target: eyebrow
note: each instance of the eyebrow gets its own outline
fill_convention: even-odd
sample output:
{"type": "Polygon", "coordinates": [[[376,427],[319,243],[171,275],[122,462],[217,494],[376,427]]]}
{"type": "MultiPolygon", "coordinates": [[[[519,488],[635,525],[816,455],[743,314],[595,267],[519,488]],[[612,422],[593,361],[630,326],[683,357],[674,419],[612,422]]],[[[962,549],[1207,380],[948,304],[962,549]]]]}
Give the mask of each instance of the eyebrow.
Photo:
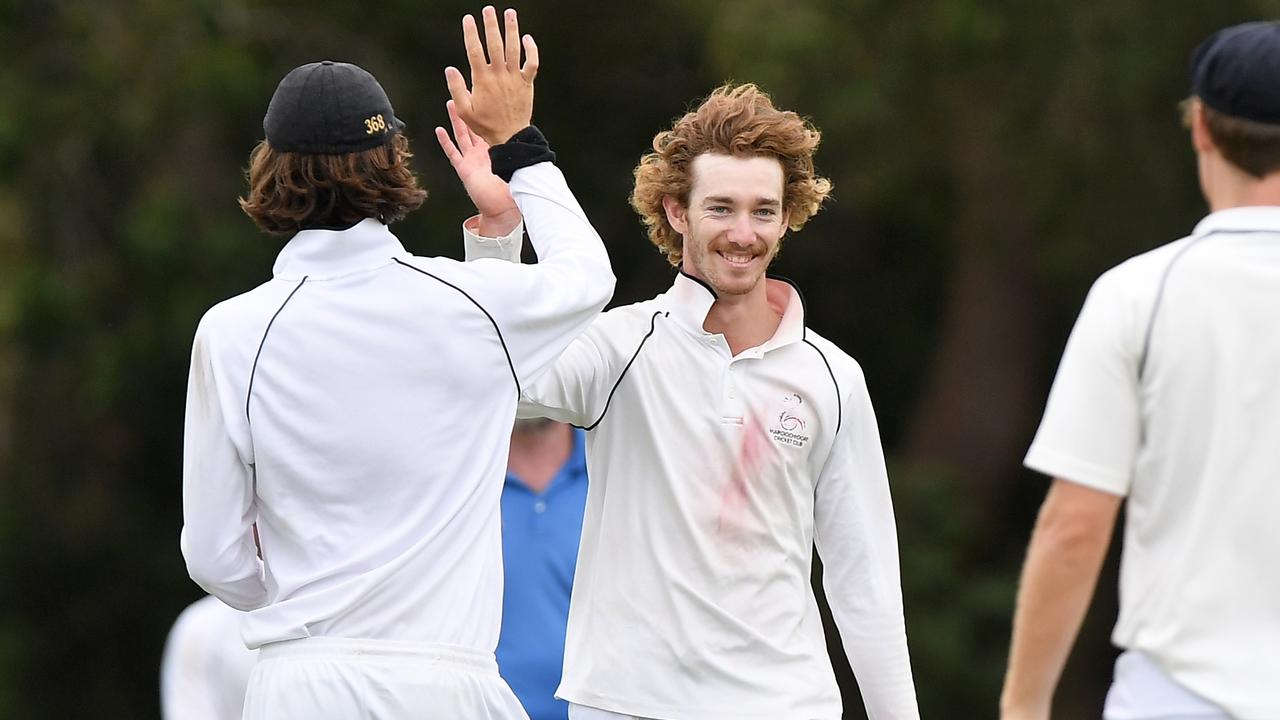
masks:
{"type": "MultiPolygon", "coordinates": [[[[710,196],[703,199],[702,205],[708,205],[712,204],[721,205],[735,205],[734,199],[726,196],[710,196]]],[[[780,201],[774,198],[760,197],[755,201],[754,205],[758,207],[780,207],[780,201]]]]}

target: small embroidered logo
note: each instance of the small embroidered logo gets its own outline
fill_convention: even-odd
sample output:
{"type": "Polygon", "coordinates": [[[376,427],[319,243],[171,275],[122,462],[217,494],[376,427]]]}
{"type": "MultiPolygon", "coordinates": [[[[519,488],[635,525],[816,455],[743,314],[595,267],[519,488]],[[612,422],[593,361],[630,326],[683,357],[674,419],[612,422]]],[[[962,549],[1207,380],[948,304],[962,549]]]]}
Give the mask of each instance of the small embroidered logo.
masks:
{"type": "Polygon", "coordinates": [[[806,421],[796,412],[803,403],[803,399],[797,394],[793,393],[784,397],[782,402],[783,408],[777,417],[776,425],[768,430],[775,441],[795,447],[803,447],[810,440],[810,436],[801,433],[806,427],[806,421]]]}

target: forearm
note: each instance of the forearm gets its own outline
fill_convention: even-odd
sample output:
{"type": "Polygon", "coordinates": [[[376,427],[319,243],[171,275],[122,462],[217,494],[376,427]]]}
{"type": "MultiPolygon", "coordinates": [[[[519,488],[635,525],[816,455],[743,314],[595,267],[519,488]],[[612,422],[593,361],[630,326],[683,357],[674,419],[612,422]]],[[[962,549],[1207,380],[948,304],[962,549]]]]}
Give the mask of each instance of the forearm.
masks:
{"type": "Polygon", "coordinates": [[[1069,493],[1104,494],[1059,480],[1050,491],[1033,532],[1020,581],[1008,667],[1001,699],[1002,720],[1045,720],[1049,718],[1053,694],[1092,597],[1109,542],[1119,498],[1110,509],[1108,497],[1094,498],[1094,502],[1101,501],[1099,509],[1086,512],[1070,507],[1069,493]]]}
{"type": "Polygon", "coordinates": [[[500,212],[493,212],[483,213],[477,216],[475,231],[478,235],[489,238],[506,236],[522,224],[522,218],[519,209],[515,204],[513,199],[510,208],[500,212]]]}

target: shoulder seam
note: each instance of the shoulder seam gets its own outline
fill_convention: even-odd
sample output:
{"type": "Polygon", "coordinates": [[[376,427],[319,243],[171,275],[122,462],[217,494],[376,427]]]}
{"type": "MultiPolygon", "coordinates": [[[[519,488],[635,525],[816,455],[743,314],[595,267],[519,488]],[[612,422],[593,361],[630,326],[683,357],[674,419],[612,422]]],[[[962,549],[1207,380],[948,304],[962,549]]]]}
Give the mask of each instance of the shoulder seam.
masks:
{"type": "Polygon", "coordinates": [[[1140,384],[1144,377],[1156,318],[1162,303],[1167,281],[1175,265],[1188,251],[1210,235],[1210,233],[1192,239],[1172,257],[1162,274],[1144,335],[1143,345],[1139,359],[1137,378],[1140,384]]]}
{"type": "Polygon", "coordinates": [[[646,342],[653,334],[656,328],[656,319],[659,315],[668,316],[669,314],[662,311],[655,311],[652,316],[649,330],[642,338],[633,355],[621,372],[610,391],[600,417],[588,426],[574,426],[586,431],[591,431],[600,424],[606,415],[611,403],[612,398],[627,372],[639,355],[646,342]]]}
{"type": "Polygon", "coordinates": [[[837,419],[836,434],[838,434],[842,425],[843,407],[843,401],[839,385],[834,372],[825,354],[819,347],[806,337],[801,341],[813,348],[818,354],[823,361],[830,376],[835,389],[837,404],[837,419]]]}
{"type": "Polygon", "coordinates": [[[307,281],[308,276],[304,276],[281,304],[269,321],[265,329],[252,365],[247,389],[245,406],[246,422],[251,425],[250,410],[252,395],[252,390],[258,364],[269,333],[274,323],[284,308],[307,281]]]}
{"type": "Polygon", "coordinates": [[[517,398],[521,396],[522,390],[507,344],[495,319],[483,306],[464,290],[432,273],[407,263],[398,258],[392,258],[397,264],[431,278],[455,290],[465,297],[483,313],[493,326],[505,355],[516,388],[517,398]]]}

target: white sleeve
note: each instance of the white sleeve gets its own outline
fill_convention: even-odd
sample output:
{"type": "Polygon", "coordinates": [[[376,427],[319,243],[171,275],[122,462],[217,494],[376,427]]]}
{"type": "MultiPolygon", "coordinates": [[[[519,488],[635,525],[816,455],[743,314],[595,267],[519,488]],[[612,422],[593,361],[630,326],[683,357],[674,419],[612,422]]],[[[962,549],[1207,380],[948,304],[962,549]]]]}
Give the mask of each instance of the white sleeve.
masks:
{"type": "MultiPolygon", "coordinates": [[[[524,386],[517,417],[546,417],[580,427],[589,427],[603,411],[601,379],[609,376],[605,355],[600,349],[604,331],[601,323],[595,323],[569,345],[548,371],[532,384],[524,386]]],[[[466,263],[483,259],[495,259],[517,264],[521,262],[523,222],[505,236],[493,238],[482,236],[473,230],[475,217],[463,222],[464,255],[466,263]]]]}
{"type": "Polygon", "coordinates": [[[1042,422],[1024,461],[1032,469],[1117,495],[1127,494],[1131,481],[1131,471],[1140,443],[1141,423],[1137,372],[1143,331],[1142,309],[1126,298],[1123,278],[1113,271],[1099,278],[1090,291],[1068,341],[1051,390],[1042,422]]]}
{"type": "Polygon", "coordinates": [[[576,339],[543,375],[535,382],[523,389],[517,412],[519,418],[544,417],[588,429],[603,415],[610,387],[605,387],[606,381],[622,371],[609,361],[610,355],[601,350],[602,329],[598,322],[576,339]]]}
{"type": "Polygon", "coordinates": [[[905,632],[895,521],[877,423],[865,385],[860,376],[845,409],[843,421],[815,489],[815,543],[823,563],[823,585],[849,661],[857,679],[869,720],[918,720],[919,716],[905,632]]]}
{"type": "Polygon", "coordinates": [[[188,389],[184,437],[183,502],[184,525],[181,536],[181,547],[190,575],[195,582],[233,608],[247,610],[263,606],[268,601],[261,563],[252,534],[252,524],[256,518],[252,467],[232,440],[231,423],[248,423],[237,400],[241,397],[221,383],[207,322],[202,320],[194,341],[188,389]]]}
{"type": "Polygon", "coordinates": [[[561,173],[552,163],[545,162],[516,171],[509,186],[520,209],[539,260],[538,264],[521,264],[485,258],[468,264],[483,272],[483,280],[469,284],[475,301],[490,313],[501,334],[520,387],[530,386],[592,321],[610,299],[615,281],[604,245],[567,186],[561,173]]]}

